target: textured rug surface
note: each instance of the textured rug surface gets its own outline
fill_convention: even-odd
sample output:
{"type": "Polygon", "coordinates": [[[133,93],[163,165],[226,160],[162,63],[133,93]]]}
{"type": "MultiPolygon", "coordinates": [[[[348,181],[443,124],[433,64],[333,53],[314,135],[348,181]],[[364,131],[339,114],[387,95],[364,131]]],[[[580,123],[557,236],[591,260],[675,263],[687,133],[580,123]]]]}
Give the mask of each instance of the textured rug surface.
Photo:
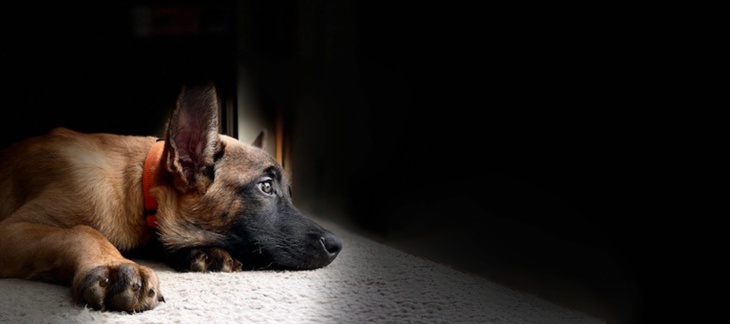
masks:
{"type": "Polygon", "coordinates": [[[137,314],[93,311],[71,301],[69,288],[45,283],[13,279],[0,279],[0,322],[5,323],[302,323],[600,323],[601,321],[585,314],[557,306],[534,296],[510,289],[482,278],[462,273],[436,263],[412,256],[348,232],[330,224],[324,225],[342,239],[344,247],[339,257],[326,268],[311,271],[291,272],[266,271],[231,273],[178,273],[160,263],[138,261],[157,270],[166,302],[155,309],[137,314]]]}

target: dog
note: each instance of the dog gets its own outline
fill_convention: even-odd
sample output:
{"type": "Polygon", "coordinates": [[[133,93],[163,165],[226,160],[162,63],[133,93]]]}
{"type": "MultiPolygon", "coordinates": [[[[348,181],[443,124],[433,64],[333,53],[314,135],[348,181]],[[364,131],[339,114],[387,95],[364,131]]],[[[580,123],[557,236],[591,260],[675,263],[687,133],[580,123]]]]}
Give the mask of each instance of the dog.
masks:
{"type": "Polygon", "coordinates": [[[266,269],[289,270],[309,270],[328,266],[343,248],[341,240],[305,216],[293,206],[288,177],[281,166],[261,146],[261,135],[251,146],[218,132],[218,101],[214,84],[182,86],[163,138],[107,134],[86,134],[63,128],[52,129],[48,134],[28,139],[10,146],[0,154],[0,278],[18,278],[47,281],[70,285],[72,298],[97,310],[139,312],[152,309],[164,301],[158,277],[152,269],[131,261],[126,252],[144,250],[159,245],[164,253],[158,254],[173,268],[180,271],[232,271],[266,269]]]}

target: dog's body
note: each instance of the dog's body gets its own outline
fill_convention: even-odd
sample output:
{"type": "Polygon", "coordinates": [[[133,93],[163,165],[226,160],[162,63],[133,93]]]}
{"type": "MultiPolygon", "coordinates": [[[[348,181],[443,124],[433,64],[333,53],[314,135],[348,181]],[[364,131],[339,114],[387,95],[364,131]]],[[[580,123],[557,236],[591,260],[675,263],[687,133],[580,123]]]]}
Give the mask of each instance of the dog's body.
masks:
{"type": "Polygon", "coordinates": [[[264,150],[217,133],[217,101],[214,88],[208,86],[197,88],[183,88],[169,124],[164,143],[159,143],[160,160],[153,160],[151,169],[145,170],[145,163],[157,138],[99,134],[83,134],[65,129],[57,129],[44,136],[32,138],[11,146],[0,155],[0,278],[10,277],[45,280],[70,284],[74,298],[97,309],[141,311],[153,308],[163,300],[156,274],[150,269],[125,258],[120,252],[143,248],[154,241],[160,241],[170,266],[183,271],[236,271],[244,268],[313,269],[330,264],[341,248],[341,242],[333,235],[307,219],[292,206],[287,177],[279,165],[264,150]],[[157,226],[151,226],[145,215],[144,171],[151,183],[148,195],[157,203],[155,218],[157,226]]]}

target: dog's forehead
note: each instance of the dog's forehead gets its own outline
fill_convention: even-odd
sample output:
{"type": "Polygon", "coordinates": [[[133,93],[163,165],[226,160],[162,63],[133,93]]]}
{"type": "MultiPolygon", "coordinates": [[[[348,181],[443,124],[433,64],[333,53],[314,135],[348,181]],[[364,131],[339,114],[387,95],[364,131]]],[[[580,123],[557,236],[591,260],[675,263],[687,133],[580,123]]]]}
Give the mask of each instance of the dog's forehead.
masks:
{"type": "Polygon", "coordinates": [[[228,170],[234,172],[227,172],[226,174],[237,177],[237,182],[246,182],[251,181],[261,176],[267,172],[275,172],[286,183],[285,174],[280,166],[273,157],[264,150],[251,145],[245,144],[233,138],[226,136],[220,136],[223,143],[223,153],[221,163],[225,163],[228,170]]]}

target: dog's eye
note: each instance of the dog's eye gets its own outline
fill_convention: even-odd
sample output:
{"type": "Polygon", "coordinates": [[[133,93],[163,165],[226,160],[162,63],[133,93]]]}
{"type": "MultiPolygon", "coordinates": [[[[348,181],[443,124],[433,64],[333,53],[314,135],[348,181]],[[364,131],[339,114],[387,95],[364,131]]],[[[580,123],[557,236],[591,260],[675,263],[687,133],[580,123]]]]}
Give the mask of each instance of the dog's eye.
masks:
{"type": "Polygon", "coordinates": [[[261,191],[269,195],[272,195],[273,193],[273,189],[272,182],[271,180],[267,180],[259,183],[259,187],[261,191]]]}

